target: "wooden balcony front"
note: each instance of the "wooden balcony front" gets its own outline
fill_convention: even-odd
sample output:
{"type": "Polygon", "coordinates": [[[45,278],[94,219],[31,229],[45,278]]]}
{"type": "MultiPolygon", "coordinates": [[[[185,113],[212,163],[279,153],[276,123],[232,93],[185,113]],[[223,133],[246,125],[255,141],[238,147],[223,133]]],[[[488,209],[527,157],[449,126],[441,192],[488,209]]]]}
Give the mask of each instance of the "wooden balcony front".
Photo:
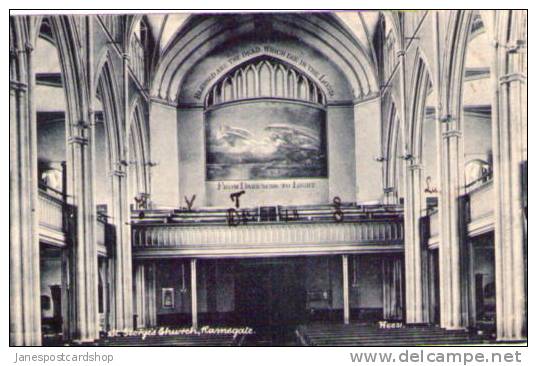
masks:
{"type": "Polygon", "coordinates": [[[494,188],[493,180],[489,180],[468,193],[468,204],[469,206],[467,212],[468,216],[468,232],[469,236],[477,236],[492,231],[494,228],[494,207],[495,201],[493,188],[494,188]]]}
{"type": "Polygon", "coordinates": [[[132,220],[132,232],[133,256],[139,258],[172,257],[207,257],[212,258],[227,257],[313,255],[376,252],[398,252],[403,250],[403,212],[400,206],[374,206],[342,205],[337,208],[330,205],[323,206],[281,206],[235,209],[163,210],[133,211],[132,220]]]}
{"type": "MultiPolygon", "coordinates": [[[[65,202],[65,198],[61,192],[55,190],[45,186],[40,186],[38,193],[39,237],[40,241],[46,244],[62,248],[68,245],[68,238],[76,229],[76,208],[65,202]]],[[[95,238],[99,255],[108,256],[108,249],[113,241],[113,234],[114,226],[108,222],[105,216],[97,214],[95,238]]]]}
{"type": "Polygon", "coordinates": [[[38,207],[39,235],[40,241],[48,244],[62,247],[66,245],[67,219],[65,209],[65,204],[60,192],[58,192],[49,188],[40,187],[38,191],[38,207]]]}
{"type": "MultiPolygon", "coordinates": [[[[479,184],[473,186],[471,191],[465,195],[461,196],[462,207],[462,213],[467,226],[466,231],[469,237],[474,237],[494,230],[494,225],[495,221],[494,214],[494,205],[495,201],[494,194],[494,182],[491,178],[479,184]]],[[[429,235],[428,244],[430,248],[437,248],[440,240],[440,225],[438,208],[428,211],[429,227],[429,235]]]]}

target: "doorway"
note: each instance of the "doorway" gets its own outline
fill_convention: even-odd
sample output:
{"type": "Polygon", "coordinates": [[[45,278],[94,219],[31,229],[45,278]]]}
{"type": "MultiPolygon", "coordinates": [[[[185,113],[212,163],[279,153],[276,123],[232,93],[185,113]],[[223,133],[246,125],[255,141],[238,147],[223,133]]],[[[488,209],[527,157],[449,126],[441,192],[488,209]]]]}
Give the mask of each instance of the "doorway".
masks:
{"type": "Polygon", "coordinates": [[[470,323],[470,327],[474,329],[479,333],[486,333],[491,334],[495,332],[496,324],[496,307],[495,284],[495,267],[494,244],[494,234],[490,233],[473,238],[469,243],[470,254],[469,257],[469,281],[470,285],[469,289],[470,323]]]}
{"type": "Polygon", "coordinates": [[[298,258],[277,258],[270,259],[240,260],[237,266],[235,293],[237,317],[238,322],[242,325],[252,327],[258,335],[258,341],[267,341],[272,345],[279,344],[285,344],[293,338],[292,333],[297,326],[306,320],[306,296],[303,260],[298,258]]]}
{"type": "Polygon", "coordinates": [[[68,303],[66,271],[65,254],[63,249],[50,245],[44,243],[40,243],[40,291],[42,338],[43,345],[60,345],[67,337],[66,331],[68,328],[68,303]]]}
{"type": "Polygon", "coordinates": [[[439,265],[439,249],[433,249],[428,251],[429,269],[429,318],[431,323],[435,325],[440,325],[440,288],[439,265]]]}

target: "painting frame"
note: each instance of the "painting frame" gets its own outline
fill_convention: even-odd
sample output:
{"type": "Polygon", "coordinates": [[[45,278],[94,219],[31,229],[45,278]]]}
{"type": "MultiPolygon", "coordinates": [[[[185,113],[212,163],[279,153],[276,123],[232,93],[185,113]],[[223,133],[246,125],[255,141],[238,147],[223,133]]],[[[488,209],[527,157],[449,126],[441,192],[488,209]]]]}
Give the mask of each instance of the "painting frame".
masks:
{"type": "Polygon", "coordinates": [[[162,288],[161,291],[161,307],[164,309],[171,309],[175,308],[175,296],[174,288],[162,288]]]}

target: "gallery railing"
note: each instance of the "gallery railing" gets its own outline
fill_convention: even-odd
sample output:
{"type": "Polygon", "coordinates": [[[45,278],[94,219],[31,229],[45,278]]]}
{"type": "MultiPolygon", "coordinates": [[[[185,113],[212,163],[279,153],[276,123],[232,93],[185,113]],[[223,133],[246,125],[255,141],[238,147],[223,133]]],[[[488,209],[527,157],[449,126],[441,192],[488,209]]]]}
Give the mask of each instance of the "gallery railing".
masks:
{"type": "Polygon", "coordinates": [[[54,191],[50,188],[44,190],[44,187],[40,187],[38,192],[39,200],[38,210],[39,220],[39,224],[44,226],[50,229],[62,232],[66,232],[66,226],[64,220],[64,214],[63,212],[64,202],[61,198],[61,192],[54,191]]]}
{"type": "MultiPolygon", "coordinates": [[[[76,231],[76,207],[66,202],[65,197],[63,192],[51,188],[41,183],[38,192],[38,210],[40,230],[40,236],[43,241],[47,243],[62,246],[68,245],[69,240],[74,240],[76,231]]],[[[108,217],[97,212],[96,229],[96,241],[100,254],[108,254],[109,250],[114,239],[114,225],[108,222],[108,217]]]]}
{"type": "Polygon", "coordinates": [[[151,248],[206,247],[252,246],[267,245],[281,246],[306,245],[343,245],[350,246],[363,244],[380,245],[402,245],[404,236],[403,227],[403,212],[401,206],[367,206],[343,204],[338,206],[330,205],[302,206],[277,206],[252,208],[226,209],[211,208],[194,210],[134,210],[131,215],[133,249],[151,248]]]}
{"type": "Polygon", "coordinates": [[[494,212],[494,203],[495,203],[493,187],[493,180],[488,180],[472,191],[468,194],[469,198],[469,222],[474,222],[481,219],[488,217],[492,217],[494,212]]]}
{"type": "Polygon", "coordinates": [[[74,240],[74,234],[76,231],[76,207],[66,202],[66,197],[64,193],[40,183],[38,191],[38,209],[39,235],[40,241],[51,245],[62,246],[67,246],[70,241],[74,240]]]}
{"type": "MultiPolygon", "coordinates": [[[[493,185],[493,180],[489,176],[487,180],[479,182],[479,185],[476,185],[473,190],[459,198],[460,210],[460,214],[463,220],[465,226],[463,229],[465,235],[476,236],[493,230],[494,226],[494,202],[495,204],[493,185]]],[[[434,245],[439,243],[439,239],[440,225],[438,208],[436,207],[427,211],[429,226],[429,245],[434,245]]]]}
{"type": "Polygon", "coordinates": [[[291,206],[268,206],[249,208],[217,208],[161,210],[157,209],[147,210],[132,210],[131,220],[134,225],[161,224],[172,224],[178,226],[199,226],[222,225],[231,226],[263,224],[270,223],[292,224],[361,222],[365,220],[377,219],[381,220],[403,218],[403,208],[399,205],[361,205],[340,203],[336,205],[313,205],[291,206]]]}

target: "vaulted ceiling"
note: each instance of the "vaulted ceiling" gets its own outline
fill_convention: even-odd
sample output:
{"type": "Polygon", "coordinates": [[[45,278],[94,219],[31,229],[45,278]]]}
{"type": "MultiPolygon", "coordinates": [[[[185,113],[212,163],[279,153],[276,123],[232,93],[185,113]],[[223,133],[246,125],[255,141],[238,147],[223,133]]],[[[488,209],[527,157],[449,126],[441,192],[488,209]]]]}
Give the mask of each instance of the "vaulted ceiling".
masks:
{"type": "MultiPolygon", "coordinates": [[[[153,31],[153,33],[156,37],[158,46],[161,52],[165,52],[166,48],[174,36],[178,34],[181,28],[192,14],[188,13],[176,13],[162,14],[154,13],[147,16],[148,22],[153,31]]],[[[334,13],[363,45],[371,47],[371,38],[375,27],[379,17],[379,11],[372,11],[342,11],[334,13]]]]}
{"type": "Polygon", "coordinates": [[[194,53],[208,52],[207,45],[218,38],[224,40],[223,33],[229,33],[231,28],[235,27],[236,36],[243,37],[250,33],[264,33],[264,25],[258,26],[270,18],[270,30],[298,37],[302,40],[307,40],[313,46],[325,53],[326,57],[341,65],[343,71],[350,76],[355,98],[370,95],[378,90],[376,59],[373,44],[373,35],[380,13],[376,11],[343,11],[334,13],[320,12],[298,13],[262,13],[249,13],[243,17],[228,13],[217,18],[214,14],[191,14],[187,13],[153,14],[146,15],[146,22],[154,38],[152,95],[171,101],[177,101],[178,87],[181,81],[181,73],[188,72],[188,68],[184,66],[194,53]],[[227,21],[227,26],[220,25],[227,21]]]}

